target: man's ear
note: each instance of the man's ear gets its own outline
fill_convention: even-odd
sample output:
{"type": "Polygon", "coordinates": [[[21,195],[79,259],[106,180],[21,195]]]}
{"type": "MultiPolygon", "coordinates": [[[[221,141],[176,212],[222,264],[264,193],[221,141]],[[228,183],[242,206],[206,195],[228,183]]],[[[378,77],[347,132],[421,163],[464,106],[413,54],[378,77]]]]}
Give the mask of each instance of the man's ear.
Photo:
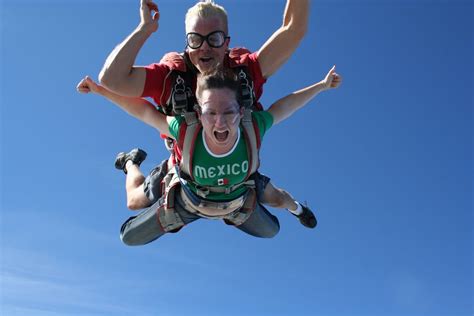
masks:
{"type": "Polygon", "coordinates": [[[229,48],[230,44],[230,39],[232,38],[228,37],[227,36],[225,44],[226,46],[226,50],[229,48]]]}

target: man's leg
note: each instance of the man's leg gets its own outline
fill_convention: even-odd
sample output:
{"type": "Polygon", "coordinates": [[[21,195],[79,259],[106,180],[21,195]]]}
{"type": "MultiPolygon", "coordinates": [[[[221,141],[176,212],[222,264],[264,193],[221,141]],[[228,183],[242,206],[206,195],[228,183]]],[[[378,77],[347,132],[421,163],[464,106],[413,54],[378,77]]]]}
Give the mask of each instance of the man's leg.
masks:
{"type": "Polygon", "coordinates": [[[126,175],[126,184],[127,206],[130,209],[135,210],[145,208],[158,201],[158,200],[162,195],[162,181],[168,172],[169,169],[173,167],[172,158],[164,160],[152,170],[149,175],[145,178],[139,167],[141,163],[145,160],[147,153],[140,149],[134,149],[128,153],[122,152],[118,154],[115,163],[115,167],[120,170],[123,170],[126,175]]]}
{"type": "Polygon", "coordinates": [[[128,153],[122,152],[117,155],[115,162],[115,167],[120,170],[123,170],[126,175],[126,183],[127,207],[132,210],[142,209],[150,205],[151,203],[150,199],[145,195],[144,184],[145,178],[139,168],[140,164],[144,161],[147,155],[146,152],[137,148],[128,153]]]}
{"type": "Polygon", "coordinates": [[[298,202],[286,191],[280,188],[275,187],[269,180],[269,178],[263,175],[258,174],[256,181],[265,183],[256,186],[260,187],[260,191],[262,191],[259,195],[259,201],[264,204],[273,207],[277,208],[281,208],[289,210],[292,214],[296,216],[303,225],[309,228],[313,228],[317,225],[317,221],[313,213],[309,208],[309,207],[298,202]]]}
{"type": "Polygon", "coordinates": [[[126,179],[126,189],[127,203],[127,207],[132,210],[136,210],[144,208],[150,205],[151,201],[147,197],[145,194],[144,181],[145,183],[145,177],[140,170],[138,165],[129,160],[127,161],[125,169],[127,170],[126,179]]]}
{"type": "Polygon", "coordinates": [[[271,182],[268,182],[263,192],[263,196],[261,197],[260,202],[266,205],[276,208],[285,208],[293,212],[297,210],[298,204],[292,196],[286,191],[280,188],[275,187],[271,182]]]}

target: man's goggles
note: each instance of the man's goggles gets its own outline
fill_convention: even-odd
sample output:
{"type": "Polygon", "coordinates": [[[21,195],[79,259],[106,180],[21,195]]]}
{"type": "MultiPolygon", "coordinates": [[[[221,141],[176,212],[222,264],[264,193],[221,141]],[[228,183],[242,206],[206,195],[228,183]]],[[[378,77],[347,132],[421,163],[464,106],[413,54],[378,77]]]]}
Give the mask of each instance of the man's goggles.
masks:
{"type": "Polygon", "coordinates": [[[191,32],[186,35],[187,46],[193,49],[197,49],[201,47],[204,41],[206,41],[210,47],[217,48],[221,48],[224,44],[226,39],[231,38],[227,36],[223,31],[214,31],[204,36],[198,33],[191,32]]]}

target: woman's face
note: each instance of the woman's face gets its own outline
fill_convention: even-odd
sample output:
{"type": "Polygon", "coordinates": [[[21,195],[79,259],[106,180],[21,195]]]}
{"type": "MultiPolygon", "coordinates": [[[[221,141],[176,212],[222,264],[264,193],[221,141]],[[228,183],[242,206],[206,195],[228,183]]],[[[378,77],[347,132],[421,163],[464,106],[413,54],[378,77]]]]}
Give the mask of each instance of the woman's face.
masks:
{"type": "Polygon", "coordinates": [[[232,90],[225,88],[215,89],[204,90],[201,95],[200,100],[201,112],[200,116],[203,128],[208,145],[212,145],[221,148],[232,147],[237,139],[239,125],[243,114],[237,101],[235,93],[232,90]]]}

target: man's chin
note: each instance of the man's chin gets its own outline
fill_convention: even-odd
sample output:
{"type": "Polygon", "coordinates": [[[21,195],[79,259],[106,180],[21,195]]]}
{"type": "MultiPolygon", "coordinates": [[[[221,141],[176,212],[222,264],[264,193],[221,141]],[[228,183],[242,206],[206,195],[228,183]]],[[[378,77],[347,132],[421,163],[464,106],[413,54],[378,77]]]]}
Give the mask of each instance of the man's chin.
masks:
{"type": "Polygon", "coordinates": [[[213,63],[208,63],[204,64],[200,63],[198,69],[200,72],[201,73],[206,73],[211,71],[215,69],[215,64],[213,63]]]}

